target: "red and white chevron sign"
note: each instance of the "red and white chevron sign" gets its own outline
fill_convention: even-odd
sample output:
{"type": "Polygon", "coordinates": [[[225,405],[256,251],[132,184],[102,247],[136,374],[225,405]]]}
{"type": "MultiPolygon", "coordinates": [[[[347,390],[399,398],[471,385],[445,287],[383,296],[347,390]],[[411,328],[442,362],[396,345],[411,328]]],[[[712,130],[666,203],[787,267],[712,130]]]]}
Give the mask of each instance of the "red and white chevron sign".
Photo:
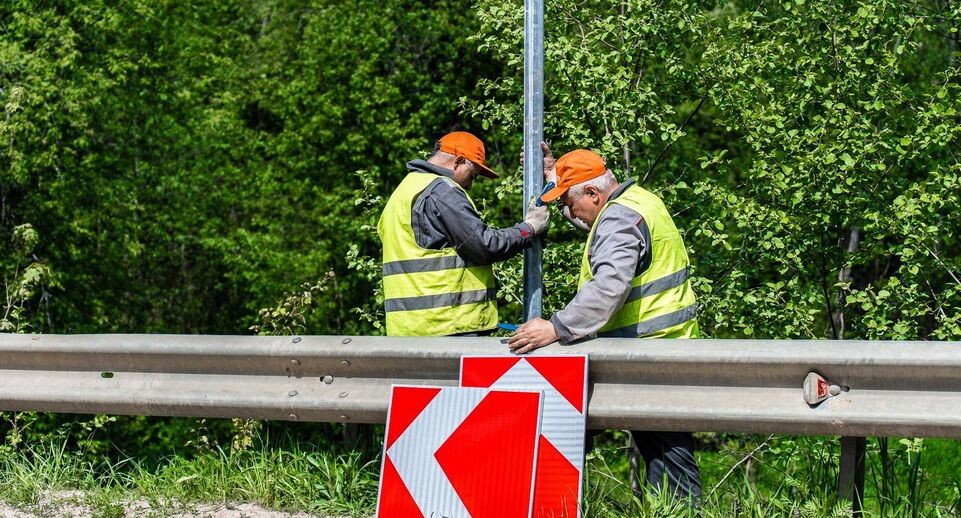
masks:
{"type": "Polygon", "coordinates": [[[544,401],[539,442],[532,517],[577,518],[582,491],[587,393],[587,355],[581,355],[520,357],[504,356],[462,357],[460,383],[462,387],[488,387],[492,389],[523,389],[544,391],[544,401]]]}
{"type": "Polygon", "coordinates": [[[530,517],[542,402],[542,393],[534,391],[513,391],[450,387],[393,386],[388,411],[387,427],[378,498],[377,516],[394,518],[417,517],[530,517]]]}

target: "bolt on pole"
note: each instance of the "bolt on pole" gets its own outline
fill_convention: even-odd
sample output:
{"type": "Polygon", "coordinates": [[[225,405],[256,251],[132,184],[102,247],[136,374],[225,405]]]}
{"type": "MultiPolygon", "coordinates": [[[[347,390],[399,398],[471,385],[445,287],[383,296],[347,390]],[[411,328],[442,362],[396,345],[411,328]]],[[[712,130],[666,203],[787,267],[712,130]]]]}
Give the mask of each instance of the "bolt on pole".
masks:
{"type": "MultiPolygon", "coordinates": [[[[544,13],[543,0],[525,0],[524,77],[524,167],[523,208],[525,217],[529,201],[535,196],[539,195],[543,187],[543,159],[540,143],[543,139],[543,93],[544,13]]],[[[524,321],[541,316],[542,308],[542,248],[540,239],[536,237],[532,246],[524,251],[524,321]]]]}

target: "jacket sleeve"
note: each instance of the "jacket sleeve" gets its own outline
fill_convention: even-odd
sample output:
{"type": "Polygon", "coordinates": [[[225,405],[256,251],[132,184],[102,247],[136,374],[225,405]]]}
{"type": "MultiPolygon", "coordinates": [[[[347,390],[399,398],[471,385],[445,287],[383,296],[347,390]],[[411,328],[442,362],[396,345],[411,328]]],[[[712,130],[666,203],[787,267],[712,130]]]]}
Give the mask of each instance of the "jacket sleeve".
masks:
{"type": "Polygon", "coordinates": [[[431,224],[442,234],[447,241],[446,246],[453,247],[462,258],[475,264],[487,264],[511,258],[528,246],[534,237],[532,227],[524,222],[502,229],[492,228],[484,223],[464,192],[460,189],[452,187],[445,181],[439,181],[430,186],[425,193],[424,202],[425,216],[431,220],[431,224]]]}
{"type": "Polygon", "coordinates": [[[622,306],[628,295],[641,257],[649,253],[648,238],[645,231],[646,227],[640,214],[622,205],[615,204],[605,210],[597,226],[589,255],[592,278],[583,284],[569,304],[550,318],[560,338],[560,343],[566,343],[596,334],[622,306]]]}

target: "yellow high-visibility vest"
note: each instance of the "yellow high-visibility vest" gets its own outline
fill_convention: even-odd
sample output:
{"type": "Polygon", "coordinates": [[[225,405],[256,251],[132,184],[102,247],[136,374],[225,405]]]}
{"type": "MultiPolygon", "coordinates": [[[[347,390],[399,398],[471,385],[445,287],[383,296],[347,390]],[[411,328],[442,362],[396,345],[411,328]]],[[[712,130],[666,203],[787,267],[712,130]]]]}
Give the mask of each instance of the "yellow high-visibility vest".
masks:
{"type": "Polygon", "coordinates": [[[651,255],[650,267],[633,279],[630,293],[623,305],[598,332],[598,336],[640,337],[651,338],[697,338],[698,332],[695,296],[689,280],[690,272],[688,256],[681,237],[669,213],[659,197],[636,185],[632,185],[602,208],[590,232],[583,255],[579,287],[592,278],[589,253],[597,226],[605,211],[613,204],[620,204],[640,214],[644,219],[649,230],[651,241],[648,245],[651,255]]]}
{"type": "Polygon", "coordinates": [[[413,172],[408,174],[390,197],[378,222],[378,233],[383,244],[383,277],[387,334],[391,336],[438,336],[493,329],[497,325],[496,286],[492,266],[470,264],[460,257],[452,247],[436,250],[423,248],[417,244],[412,225],[412,207],[418,196],[436,179],[442,178],[458,189],[463,189],[451,179],[432,174],[413,172]]]}

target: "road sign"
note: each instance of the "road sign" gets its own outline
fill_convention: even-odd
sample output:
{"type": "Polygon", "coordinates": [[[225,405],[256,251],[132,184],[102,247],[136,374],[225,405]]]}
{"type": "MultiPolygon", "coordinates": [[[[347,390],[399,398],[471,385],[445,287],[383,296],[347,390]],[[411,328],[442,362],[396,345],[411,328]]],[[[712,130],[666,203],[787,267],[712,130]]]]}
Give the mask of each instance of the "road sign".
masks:
{"type": "Polygon", "coordinates": [[[533,494],[533,482],[542,407],[542,393],[535,391],[514,391],[451,387],[393,386],[389,405],[377,511],[377,517],[530,517],[533,494]]]}
{"type": "Polygon", "coordinates": [[[533,517],[576,518],[579,514],[579,506],[582,490],[587,392],[587,355],[559,355],[555,356],[463,356],[461,364],[461,387],[488,387],[494,389],[523,389],[544,391],[544,402],[536,472],[533,517]]]}

